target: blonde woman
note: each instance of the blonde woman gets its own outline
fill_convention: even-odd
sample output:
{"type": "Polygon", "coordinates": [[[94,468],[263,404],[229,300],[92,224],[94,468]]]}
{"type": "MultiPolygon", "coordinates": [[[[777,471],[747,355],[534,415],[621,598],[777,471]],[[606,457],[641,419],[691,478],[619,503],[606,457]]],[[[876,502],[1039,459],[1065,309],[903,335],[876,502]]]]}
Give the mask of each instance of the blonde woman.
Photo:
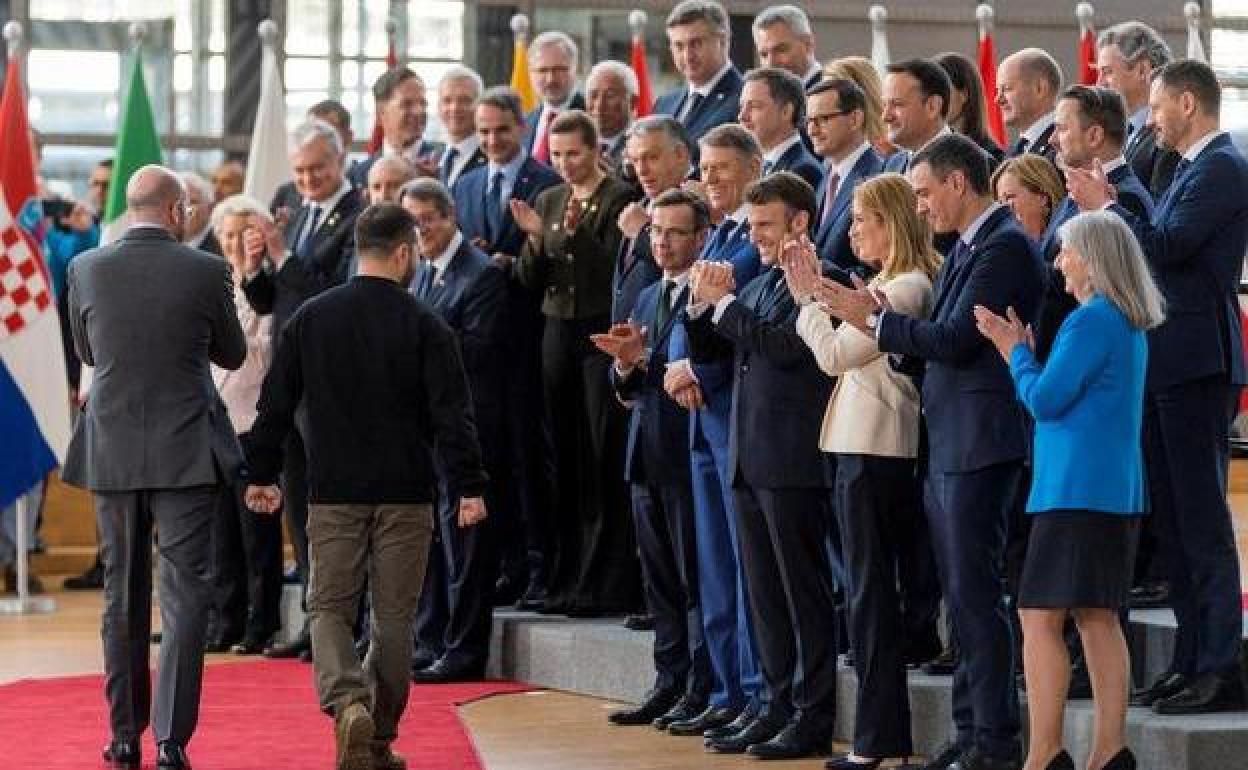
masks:
{"type": "MultiPolygon", "coordinates": [[[[796,329],[825,373],[838,379],[822,421],[820,449],[835,455],[835,506],[847,576],[849,638],[859,682],[853,752],[826,765],[837,770],[878,767],[887,757],[908,757],[912,749],[903,647],[896,641],[904,636],[898,590],[898,563],[917,529],[925,529],[915,465],[919,447],[920,397],[914,380],[894,369],[873,338],[848,324],[836,325],[818,303],[824,291],[817,258],[811,249],[791,249],[785,264],[790,289],[803,304],[796,329]]],[[[850,242],[858,259],[878,271],[870,287],[887,296],[895,310],[916,318],[927,318],[931,308],[934,278],[940,263],[927,225],[916,212],[916,198],[910,185],[898,174],[886,173],[862,183],[854,193],[850,242]]]]}
{"type": "Polygon", "coordinates": [[[1053,163],[1039,155],[1029,153],[1006,160],[998,167],[991,179],[993,196],[996,201],[1009,208],[1033,243],[1039,244],[1054,213],[1066,195],[1065,184],[1053,163]]]}
{"type": "Polygon", "coordinates": [[[859,56],[849,56],[833,60],[824,66],[824,77],[828,79],[848,79],[857,84],[863,91],[866,97],[866,113],[864,128],[867,139],[882,157],[886,158],[896,152],[897,148],[889,141],[883,121],[883,108],[882,85],[879,75],[873,63],[869,59],[859,56]]]}

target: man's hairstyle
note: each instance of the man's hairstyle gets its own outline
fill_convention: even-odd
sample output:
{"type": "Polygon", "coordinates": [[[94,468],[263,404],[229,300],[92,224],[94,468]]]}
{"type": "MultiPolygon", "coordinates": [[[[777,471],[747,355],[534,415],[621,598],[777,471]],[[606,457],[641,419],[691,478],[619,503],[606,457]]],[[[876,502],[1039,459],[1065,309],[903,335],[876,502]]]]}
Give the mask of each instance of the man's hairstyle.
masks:
{"type": "Polygon", "coordinates": [[[990,194],[989,157],[972,139],[956,134],[946,134],[933,140],[913,157],[909,167],[914,168],[923,163],[928,164],[935,176],[943,181],[954,171],[962,172],[972,192],[981,196],[990,194]]]}
{"type": "Polygon", "coordinates": [[[572,133],[579,134],[582,141],[586,146],[594,150],[598,148],[599,135],[597,126],[589,115],[582,110],[576,109],[560,113],[550,125],[549,134],[565,134],[572,133]]]}
{"type": "Polygon", "coordinates": [[[424,88],[424,80],[408,67],[404,66],[388,70],[378,77],[373,86],[373,92],[375,103],[380,105],[389,101],[394,95],[401,84],[413,78],[424,88]]]}
{"type": "Polygon", "coordinates": [[[107,168],[111,170],[114,166],[114,158],[105,158],[97,163],[95,167],[100,167],[107,168]]]}
{"type": "Polygon", "coordinates": [[[520,97],[514,90],[507,86],[495,86],[486,90],[477,101],[477,107],[488,106],[512,114],[517,124],[521,125],[525,124],[525,117],[520,97]]]}
{"type": "Polygon", "coordinates": [[[543,48],[551,46],[559,47],[570,61],[571,72],[575,75],[578,66],[579,54],[578,48],[574,40],[564,32],[557,30],[547,30],[534,37],[528,46],[528,57],[531,62],[535,56],[537,52],[543,48]]]}
{"type": "Polygon", "coordinates": [[[651,209],[681,206],[688,206],[692,210],[695,232],[701,232],[709,228],[711,223],[711,213],[708,205],[702,197],[687,190],[678,187],[666,191],[657,196],[651,204],[651,209]]]}
{"type": "Polygon", "coordinates": [[[785,24],[795,35],[804,36],[811,36],[813,32],[808,16],[802,9],[794,5],[778,5],[769,7],[758,13],[752,24],[752,29],[757,32],[778,24],[785,24]]]}
{"type": "Polygon", "coordinates": [[[671,115],[655,114],[638,119],[629,128],[627,134],[628,139],[647,134],[656,133],[662,133],[672,146],[682,146],[690,157],[693,155],[689,136],[683,125],[671,115]]]}
{"type": "Polygon", "coordinates": [[[351,115],[342,103],[333,99],[326,99],[318,102],[309,107],[306,114],[347,128],[351,127],[351,115]]]}
{"type": "Polygon", "coordinates": [[[735,150],[746,159],[755,158],[761,161],[763,154],[762,149],[753,135],[741,125],[736,123],[719,124],[700,139],[700,146],[706,148],[726,148],[735,150]]]}
{"type": "Polygon", "coordinates": [[[370,205],[361,212],[356,220],[355,229],[356,248],[361,257],[387,257],[403,243],[412,244],[415,238],[415,221],[411,214],[398,204],[383,202],[370,205]]]}
{"type": "Polygon", "coordinates": [[[473,69],[460,64],[455,64],[445,71],[439,81],[439,89],[444,84],[457,80],[466,80],[471,82],[474,86],[476,95],[479,97],[485,89],[484,83],[480,74],[473,69]]]}
{"type": "Polygon", "coordinates": [[[400,189],[398,199],[400,205],[409,199],[433,204],[440,215],[444,217],[450,217],[454,210],[454,200],[446,185],[436,178],[428,177],[421,177],[405,183],[400,189]]]}
{"type": "Polygon", "coordinates": [[[1026,81],[1042,80],[1049,86],[1050,92],[1055,95],[1061,93],[1063,77],[1060,66],[1054,57],[1045,50],[1033,47],[1023,49],[1013,54],[1019,64],[1020,71],[1026,81]]]}
{"type": "Polygon", "coordinates": [[[292,150],[300,149],[316,139],[324,139],[330,146],[336,157],[341,158],[344,153],[341,135],[331,124],[319,118],[309,118],[297,126],[291,133],[290,146],[292,150]]]}
{"type": "Polygon", "coordinates": [[[826,78],[813,85],[807,92],[807,100],[816,95],[831,92],[836,93],[838,110],[847,113],[855,111],[866,113],[866,95],[862,88],[854,81],[844,78],[826,78]]]}
{"type": "Polygon", "coordinates": [[[766,85],[771,98],[781,109],[786,105],[792,106],[792,125],[797,128],[804,123],[805,103],[805,90],[802,81],[790,71],[776,67],[767,67],[750,70],[744,78],[746,82],[761,82],[766,85]]]}
{"type": "Polygon", "coordinates": [[[752,183],[745,192],[745,202],[754,205],[760,205],[778,202],[784,202],[792,214],[804,210],[813,222],[816,215],[817,205],[814,189],[804,179],[790,171],[779,171],[768,175],[752,183]]]}
{"type": "Polygon", "coordinates": [[[1075,101],[1078,105],[1081,125],[1085,129],[1092,125],[1100,126],[1109,142],[1120,147],[1126,141],[1126,124],[1127,120],[1125,104],[1120,94],[1108,88],[1078,84],[1065,89],[1061,98],[1075,101]]]}
{"type": "Polygon", "coordinates": [[[914,58],[889,64],[886,71],[890,74],[904,74],[915,78],[919,85],[921,99],[925,102],[932,96],[940,97],[941,102],[940,114],[942,118],[947,117],[951,93],[951,85],[949,77],[943,68],[931,60],[919,58],[914,58]]]}
{"type": "Polygon", "coordinates": [[[1220,116],[1221,88],[1213,69],[1206,63],[1191,59],[1180,59],[1169,63],[1154,73],[1154,79],[1160,81],[1165,88],[1180,93],[1188,92],[1193,95],[1205,115],[1215,117],[1220,116]]]}
{"type": "Polygon", "coordinates": [[[1132,65],[1143,59],[1147,59],[1153,69],[1159,69],[1171,61],[1173,57],[1170,47],[1153,28],[1139,21],[1126,21],[1107,28],[1100,33],[1097,42],[1097,49],[1112,45],[1116,47],[1124,60],[1132,65]]]}
{"type": "Polygon", "coordinates": [[[730,37],[729,18],[723,6],[715,0],[683,0],[675,6],[666,19],[665,27],[669,28],[691,24],[701,21],[705,22],[726,41],[730,37]]]}
{"type": "Polygon", "coordinates": [[[640,88],[636,73],[631,67],[618,60],[604,60],[595,64],[590,70],[586,80],[586,86],[596,78],[606,75],[614,76],[622,81],[629,96],[636,98],[639,94],[640,88]]]}

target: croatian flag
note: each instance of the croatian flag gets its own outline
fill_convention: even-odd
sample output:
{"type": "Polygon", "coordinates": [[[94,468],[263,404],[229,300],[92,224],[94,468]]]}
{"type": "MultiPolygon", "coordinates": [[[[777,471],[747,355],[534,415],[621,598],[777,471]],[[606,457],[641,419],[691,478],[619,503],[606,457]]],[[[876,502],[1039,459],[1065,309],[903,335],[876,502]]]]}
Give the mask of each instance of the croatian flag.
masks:
{"type": "Polygon", "coordinates": [[[70,436],[69,394],[57,313],[47,269],[40,250],[45,225],[35,179],[35,167],[18,58],[9,59],[0,110],[0,507],[9,505],[63,461],[70,436]]]}

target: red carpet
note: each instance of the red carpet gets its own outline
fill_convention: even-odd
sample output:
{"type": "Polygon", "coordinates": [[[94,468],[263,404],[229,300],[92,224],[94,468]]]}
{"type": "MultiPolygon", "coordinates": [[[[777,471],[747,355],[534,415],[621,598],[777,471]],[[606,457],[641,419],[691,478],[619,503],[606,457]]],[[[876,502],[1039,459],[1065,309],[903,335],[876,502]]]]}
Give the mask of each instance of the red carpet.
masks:
{"type": "MultiPolygon", "coordinates": [[[[265,661],[254,663],[222,664],[206,666],[200,721],[188,751],[195,770],[319,770],[333,768],[333,722],[317,708],[310,666],[295,662],[265,661]]],[[[101,676],[84,676],[20,682],[0,687],[0,766],[7,770],[85,770],[103,767],[99,753],[109,736],[101,676]]],[[[457,714],[455,706],[491,695],[527,691],[532,687],[514,682],[486,682],[473,684],[413,686],[395,750],[407,758],[409,769],[472,770],[483,767],[457,714]]],[[[144,737],[144,769],[155,766],[155,751],[150,727],[144,737]]]]}

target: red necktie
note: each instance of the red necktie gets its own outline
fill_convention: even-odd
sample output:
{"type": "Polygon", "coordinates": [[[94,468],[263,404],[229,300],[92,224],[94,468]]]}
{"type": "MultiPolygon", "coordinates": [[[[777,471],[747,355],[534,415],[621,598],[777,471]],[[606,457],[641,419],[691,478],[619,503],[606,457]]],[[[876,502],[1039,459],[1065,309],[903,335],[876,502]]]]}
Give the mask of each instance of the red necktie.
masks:
{"type": "Polygon", "coordinates": [[[538,135],[534,145],[533,156],[535,160],[548,165],[550,161],[548,145],[548,138],[550,126],[557,116],[557,112],[552,109],[544,110],[538,135]]]}

